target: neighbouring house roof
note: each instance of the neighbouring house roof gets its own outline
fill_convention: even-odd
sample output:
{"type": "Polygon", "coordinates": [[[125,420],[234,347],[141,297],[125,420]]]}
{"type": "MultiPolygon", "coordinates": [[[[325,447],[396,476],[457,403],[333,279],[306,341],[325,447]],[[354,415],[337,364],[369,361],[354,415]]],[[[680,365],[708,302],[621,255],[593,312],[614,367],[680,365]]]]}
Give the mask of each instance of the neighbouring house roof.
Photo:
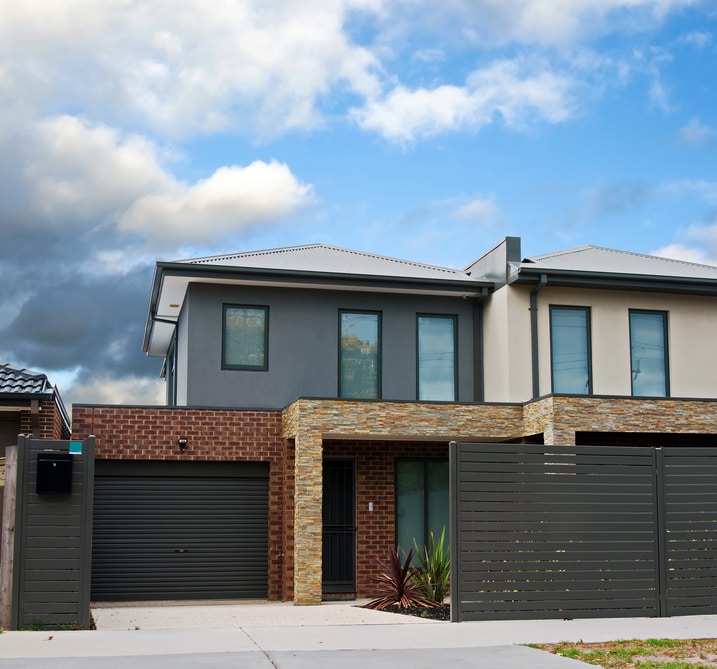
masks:
{"type": "Polygon", "coordinates": [[[166,354],[188,285],[194,282],[312,288],[354,291],[368,291],[477,297],[491,291],[494,283],[472,277],[465,271],[394,258],[317,243],[299,246],[157,263],[154,278],[143,348],[149,355],[162,355],[166,354]]]}
{"type": "Polygon", "coordinates": [[[510,262],[509,283],[536,283],[542,278],[549,285],[581,286],[595,288],[620,288],[638,290],[659,290],[667,292],[682,292],[700,294],[717,294],[717,267],[667,258],[589,245],[526,258],[519,262],[510,262]]]}
{"type": "Polygon", "coordinates": [[[0,363],[0,393],[25,394],[47,394],[52,393],[53,387],[49,381],[47,375],[22,368],[16,367],[7,363],[0,363]]]}
{"type": "Polygon", "coordinates": [[[69,431],[70,419],[57,388],[51,384],[47,375],[43,373],[33,371],[6,363],[0,363],[0,402],[4,405],[13,405],[18,404],[22,407],[26,401],[29,407],[29,401],[33,399],[53,399],[58,407],[63,420],[69,431]]]}

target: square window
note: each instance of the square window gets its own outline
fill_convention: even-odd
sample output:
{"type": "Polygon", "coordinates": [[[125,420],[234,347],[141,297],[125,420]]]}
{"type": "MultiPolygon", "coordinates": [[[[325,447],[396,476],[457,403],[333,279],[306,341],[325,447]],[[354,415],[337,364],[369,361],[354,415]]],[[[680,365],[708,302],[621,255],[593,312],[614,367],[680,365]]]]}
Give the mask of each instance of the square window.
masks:
{"type": "Polygon", "coordinates": [[[266,371],[268,367],[267,343],[268,339],[268,307],[225,305],[223,311],[223,338],[222,369],[266,371]]]}

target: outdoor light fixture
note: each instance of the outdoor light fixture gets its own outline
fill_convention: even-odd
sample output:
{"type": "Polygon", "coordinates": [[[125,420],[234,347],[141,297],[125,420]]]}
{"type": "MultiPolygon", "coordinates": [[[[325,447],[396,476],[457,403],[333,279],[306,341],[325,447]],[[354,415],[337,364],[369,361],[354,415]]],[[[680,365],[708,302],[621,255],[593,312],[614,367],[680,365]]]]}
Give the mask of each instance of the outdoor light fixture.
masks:
{"type": "Polygon", "coordinates": [[[187,438],[181,437],[177,438],[177,443],[179,447],[182,452],[186,451],[188,441],[187,438]]]}

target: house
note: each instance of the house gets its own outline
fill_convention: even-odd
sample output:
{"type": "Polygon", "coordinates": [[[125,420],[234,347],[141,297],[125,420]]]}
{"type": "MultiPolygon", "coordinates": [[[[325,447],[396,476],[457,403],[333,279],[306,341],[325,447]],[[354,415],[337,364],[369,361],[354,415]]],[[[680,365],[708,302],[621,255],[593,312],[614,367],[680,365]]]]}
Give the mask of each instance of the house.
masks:
{"type": "Polygon", "coordinates": [[[568,444],[716,444],[717,361],[712,344],[717,326],[717,268],[590,246],[534,257],[522,257],[520,238],[508,237],[461,271],[317,244],[156,264],[143,346],[148,355],[163,357],[167,407],[74,405],[73,438],[96,435],[95,525],[93,551],[93,599],[148,599],[265,597],[312,605],[328,598],[371,596],[378,563],[389,545],[423,543],[429,531],[448,526],[448,445],[450,441],[568,444]]]}
{"type": "Polygon", "coordinates": [[[5,447],[17,443],[18,434],[32,434],[41,439],[65,439],[70,437],[70,420],[59,392],[50,382],[47,375],[14,366],[8,363],[0,363],[0,517],[2,516],[3,492],[5,481],[5,447]]]}
{"type": "Polygon", "coordinates": [[[69,417],[57,388],[50,383],[47,375],[11,365],[7,363],[0,363],[0,448],[4,450],[5,446],[16,444],[18,434],[32,434],[41,439],[63,439],[70,437],[70,424],[69,417]]]}

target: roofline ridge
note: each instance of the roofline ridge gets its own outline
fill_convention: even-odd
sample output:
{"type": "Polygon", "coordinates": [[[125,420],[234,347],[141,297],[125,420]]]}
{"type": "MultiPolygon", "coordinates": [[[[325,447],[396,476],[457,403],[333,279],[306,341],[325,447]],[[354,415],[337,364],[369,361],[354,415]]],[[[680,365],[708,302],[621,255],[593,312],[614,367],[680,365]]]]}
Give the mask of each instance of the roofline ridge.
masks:
{"type": "Polygon", "coordinates": [[[179,260],[174,262],[190,264],[205,264],[210,261],[225,260],[234,260],[244,257],[259,257],[314,248],[322,248],[364,257],[384,260],[408,266],[431,269],[451,274],[465,274],[464,270],[410,260],[354,249],[318,242],[308,244],[250,251],[215,255],[179,260]]]}
{"type": "Polygon", "coordinates": [[[706,263],[699,263],[666,256],[656,255],[653,253],[646,253],[588,244],[577,247],[575,247],[561,251],[531,257],[526,260],[530,260],[557,257],[587,250],[599,250],[617,254],[635,256],[645,258],[659,259],[664,261],[697,267],[715,269],[717,265],[706,263]]]}

